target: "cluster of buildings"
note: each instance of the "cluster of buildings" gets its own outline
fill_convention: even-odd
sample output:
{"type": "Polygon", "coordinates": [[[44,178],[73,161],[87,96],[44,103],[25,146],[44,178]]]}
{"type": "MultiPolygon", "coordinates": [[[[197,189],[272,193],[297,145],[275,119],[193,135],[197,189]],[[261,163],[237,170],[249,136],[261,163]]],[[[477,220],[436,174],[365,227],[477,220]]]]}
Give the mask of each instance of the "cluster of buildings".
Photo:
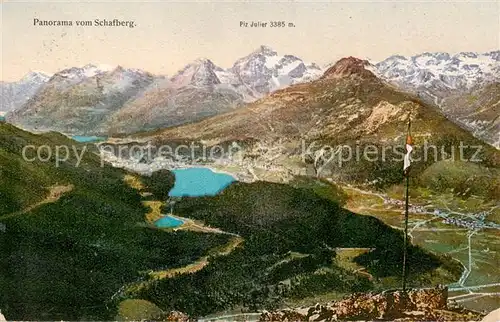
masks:
{"type": "MultiPolygon", "coordinates": [[[[488,211],[484,211],[477,213],[472,213],[463,215],[468,216],[472,219],[466,219],[454,217],[449,217],[449,214],[441,210],[437,209],[431,211],[422,206],[409,205],[409,213],[433,214],[431,215],[442,217],[443,219],[442,223],[466,228],[472,230],[483,229],[487,228],[500,229],[500,225],[490,222],[486,223],[485,221],[488,215],[488,211]]],[[[391,205],[399,207],[403,209],[405,205],[405,202],[400,200],[394,199],[384,199],[384,204],[391,205]]]]}
{"type": "MultiPolygon", "coordinates": [[[[394,199],[388,199],[384,198],[384,204],[389,205],[391,205],[399,207],[402,209],[405,207],[405,202],[400,200],[394,199]]],[[[410,203],[409,208],[409,212],[412,213],[426,213],[428,212],[425,208],[424,206],[416,205],[411,205],[410,203]]]]}
{"type": "Polygon", "coordinates": [[[483,228],[487,228],[487,226],[483,223],[485,222],[475,221],[466,220],[459,218],[445,218],[442,222],[444,223],[466,228],[470,230],[474,230],[483,228]]]}

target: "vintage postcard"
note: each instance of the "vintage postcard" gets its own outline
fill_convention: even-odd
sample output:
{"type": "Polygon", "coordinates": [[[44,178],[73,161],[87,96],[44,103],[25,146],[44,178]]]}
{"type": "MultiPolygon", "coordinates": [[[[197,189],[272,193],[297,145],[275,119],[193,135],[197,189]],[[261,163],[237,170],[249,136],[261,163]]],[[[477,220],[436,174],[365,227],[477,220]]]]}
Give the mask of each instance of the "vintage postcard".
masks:
{"type": "Polygon", "coordinates": [[[179,1],[2,0],[1,4],[0,207],[0,321],[378,321],[500,321],[500,1],[307,1],[303,0],[179,1]]]}

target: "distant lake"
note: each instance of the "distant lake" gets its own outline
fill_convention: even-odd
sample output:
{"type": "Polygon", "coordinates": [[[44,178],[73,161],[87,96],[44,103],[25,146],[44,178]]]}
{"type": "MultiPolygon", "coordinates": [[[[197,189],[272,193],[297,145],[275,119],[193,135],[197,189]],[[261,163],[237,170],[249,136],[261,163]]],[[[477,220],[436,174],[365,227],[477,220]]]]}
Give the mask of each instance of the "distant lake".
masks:
{"type": "Polygon", "coordinates": [[[154,225],[159,228],[173,228],[181,226],[184,222],[181,220],[169,215],[167,215],[155,221],[154,225]]]}
{"type": "Polygon", "coordinates": [[[105,137],[89,136],[72,136],[72,139],[78,142],[84,143],[93,142],[97,142],[106,140],[106,138],[105,137]]]}
{"type": "Polygon", "coordinates": [[[185,169],[178,169],[172,170],[175,176],[175,182],[174,186],[169,193],[170,196],[175,197],[191,196],[192,197],[215,195],[236,180],[231,176],[226,174],[213,172],[213,171],[207,168],[187,168],[185,169]]]}

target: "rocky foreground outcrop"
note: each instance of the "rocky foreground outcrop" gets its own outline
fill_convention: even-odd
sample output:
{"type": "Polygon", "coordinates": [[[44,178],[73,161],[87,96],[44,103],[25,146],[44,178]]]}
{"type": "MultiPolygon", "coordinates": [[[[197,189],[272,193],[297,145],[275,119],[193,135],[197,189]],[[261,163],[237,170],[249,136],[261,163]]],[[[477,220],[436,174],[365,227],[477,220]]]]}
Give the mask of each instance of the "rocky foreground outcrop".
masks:
{"type": "Polygon", "coordinates": [[[305,321],[370,320],[431,321],[472,321],[482,319],[482,314],[455,307],[448,307],[448,292],[447,287],[436,287],[438,288],[409,290],[405,292],[399,290],[382,292],[377,294],[369,293],[353,294],[342,300],[332,302],[325,304],[317,304],[312,307],[293,309],[287,309],[270,312],[264,311],[261,315],[259,321],[305,321]]]}
{"type": "Polygon", "coordinates": [[[172,311],[168,313],[164,319],[164,321],[187,322],[192,321],[189,316],[181,312],[177,311],[172,311]]]}

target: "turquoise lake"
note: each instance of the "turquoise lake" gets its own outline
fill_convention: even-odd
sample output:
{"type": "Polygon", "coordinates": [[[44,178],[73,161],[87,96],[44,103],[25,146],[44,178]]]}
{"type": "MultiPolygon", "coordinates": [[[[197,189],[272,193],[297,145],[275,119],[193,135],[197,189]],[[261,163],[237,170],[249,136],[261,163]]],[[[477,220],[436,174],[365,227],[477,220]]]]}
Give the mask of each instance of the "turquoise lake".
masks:
{"type": "Polygon", "coordinates": [[[173,228],[181,226],[184,222],[181,220],[169,215],[167,215],[155,221],[154,225],[159,228],[173,228]]]}
{"type": "Polygon", "coordinates": [[[93,142],[97,142],[106,140],[106,138],[105,137],[89,136],[72,136],[72,139],[78,142],[84,143],[93,142]]]}
{"type": "Polygon", "coordinates": [[[211,196],[215,195],[236,180],[230,175],[214,172],[207,168],[187,168],[185,169],[178,169],[172,170],[175,176],[175,182],[174,186],[169,193],[169,196],[176,197],[182,197],[187,196],[192,197],[207,196],[211,196]]]}
{"type": "Polygon", "coordinates": [[[5,121],[5,117],[4,116],[0,116],[0,121],[5,121]]]}

